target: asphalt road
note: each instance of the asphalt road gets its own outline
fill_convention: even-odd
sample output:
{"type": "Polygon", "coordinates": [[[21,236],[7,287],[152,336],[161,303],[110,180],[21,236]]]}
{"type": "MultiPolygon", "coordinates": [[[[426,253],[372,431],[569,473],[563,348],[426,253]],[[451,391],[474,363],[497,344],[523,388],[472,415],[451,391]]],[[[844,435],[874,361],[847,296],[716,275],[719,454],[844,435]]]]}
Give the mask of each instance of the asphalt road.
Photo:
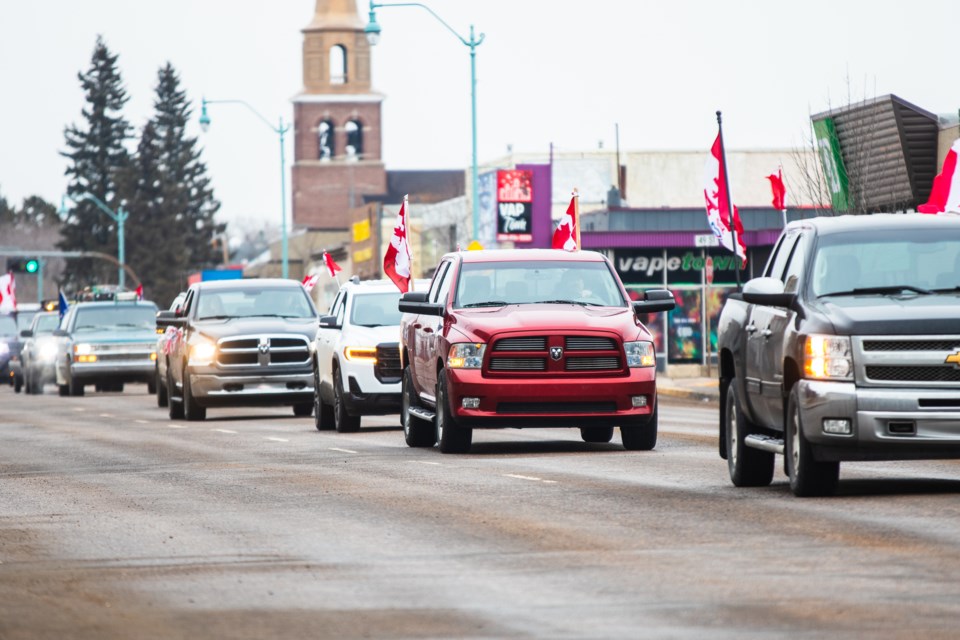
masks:
{"type": "Polygon", "coordinates": [[[584,444],[573,429],[478,432],[469,456],[406,448],[395,417],[365,419],[359,434],[317,433],[311,419],[294,418],[290,410],[211,410],[206,422],[170,421],[141,384],[122,394],[89,393],[84,397],[28,396],[0,388],[0,638],[365,638],[956,637],[960,616],[960,462],[849,464],[842,467],[839,497],[803,500],[792,497],[782,475],[763,489],[734,489],[716,452],[716,406],[662,397],[660,441],[653,452],[626,452],[618,444],[584,444]]]}

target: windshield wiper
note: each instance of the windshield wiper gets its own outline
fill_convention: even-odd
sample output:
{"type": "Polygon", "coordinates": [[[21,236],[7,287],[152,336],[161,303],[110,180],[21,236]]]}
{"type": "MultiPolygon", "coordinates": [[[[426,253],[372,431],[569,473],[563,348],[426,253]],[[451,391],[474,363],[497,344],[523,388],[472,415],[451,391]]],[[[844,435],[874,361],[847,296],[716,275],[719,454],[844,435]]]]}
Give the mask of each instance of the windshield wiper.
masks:
{"type": "Polygon", "coordinates": [[[249,315],[243,317],[259,317],[278,318],[282,318],[286,319],[293,318],[301,318],[302,316],[289,315],[277,314],[255,314],[249,315]]]}
{"type": "Polygon", "coordinates": [[[225,315],[209,315],[198,317],[198,320],[202,321],[205,320],[216,320],[229,319],[233,316],[225,315]]]}
{"type": "Polygon", "coordinates": [[[955,293],[960,292],[960,286],[955,286],[957,287],[937,288],[932,290],[933,293],[955,293]]]}
{"type": "Polygon", "coordinates": [[[383,324],[379,323],[375,323],[373,324],[356,324],[353,326],[357,326],[371,328],[383,326],[386,326],[383,324]]]}
{"type": "Polygon", "coordinates": [[[462,305],[462,308],[489,307],[490,306],[505,306],[511,304],[504,301],[485,301],[479,302],[466,304],[462,305]]]}
{"type": "Polygon", "coordinates": [[[909,292],[926,295],[930,295],[934,292],[926,289],[909,285],[897,285],[893,286],[881,286],[875,287],[857,288],[847,291],[840,291],[823,294],[817,297],[856,295],[866,294],[865,295],[873,294],[882,295],[909,292]]]}

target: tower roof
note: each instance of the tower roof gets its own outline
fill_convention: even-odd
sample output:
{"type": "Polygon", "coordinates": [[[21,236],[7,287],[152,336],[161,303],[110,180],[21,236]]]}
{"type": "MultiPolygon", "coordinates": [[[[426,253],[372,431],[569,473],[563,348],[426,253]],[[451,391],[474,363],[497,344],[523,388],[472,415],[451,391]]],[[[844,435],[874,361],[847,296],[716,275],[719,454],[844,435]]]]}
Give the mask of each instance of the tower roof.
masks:
{"type": "Polygon", "coordinates": [[[348,30],[362,30],[365,26],[358,14],[355,0],[317,0],[315,14],[311,22],[302,31],[348,30]]]}

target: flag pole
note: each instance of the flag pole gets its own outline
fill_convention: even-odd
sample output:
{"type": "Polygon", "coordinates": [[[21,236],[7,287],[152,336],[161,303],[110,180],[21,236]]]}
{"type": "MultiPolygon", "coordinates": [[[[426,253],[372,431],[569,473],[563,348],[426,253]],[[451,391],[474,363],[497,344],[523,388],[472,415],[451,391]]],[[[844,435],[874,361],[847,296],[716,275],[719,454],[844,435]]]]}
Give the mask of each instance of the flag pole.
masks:
{"type": "Polygon", "coordinates": [[[574,223],[576,231],[576,246],[577,250],[581,250],[581,237],[580,220],[579,197],[579,193],[578,188],[574,188],[573,194],[574,202],[574,223]]]}
{"type": "MultiPolygon", "coordinates": [[[[783,226],[785,230],[787,223],[787,209],[786,204],[785,187],[784,189],[784,196],[782,200],[782,204],[783,208],[781,211],[783,220],[783,226]]],[[[780,178],[781,184],[783,179],[782,174],[782,162],[778,166],[778,177],[780,178]]]]}
{"type": "Polygon", "coordinates": [[[729,176],[728,176],[722,130],[722,118],[721,111],[717,109],[716,113],[720,143],[721,162],[723,169],[727,203],[727,210],[730,217],[730,226],[732,234],[733,246],[733,250],[736,268],[735,267],[736,282],[738,290],[742,288],[741,284],[740,267],[740,261],[737,251],[739,246],[737,236],[737,232],[729,185],[729,176]]]}
{"type": "Polygon", "coordinates": [[[404,221],[406,237],[406,248],[408,256],[408,261],[410,272],[408,288],[409,293],[415,291],[415,280],[412,261],[412,232],[410,222],[410,214],[407,206],[408,202],[408,194],[405,194],[403,199],[404,221]]]}

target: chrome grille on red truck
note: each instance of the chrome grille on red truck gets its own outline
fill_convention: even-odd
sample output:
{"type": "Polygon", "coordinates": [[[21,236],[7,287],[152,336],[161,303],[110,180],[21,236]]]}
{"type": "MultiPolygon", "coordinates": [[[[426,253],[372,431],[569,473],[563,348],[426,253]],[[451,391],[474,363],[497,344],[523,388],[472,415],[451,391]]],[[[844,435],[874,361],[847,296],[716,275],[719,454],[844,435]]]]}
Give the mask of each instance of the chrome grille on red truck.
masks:
{"type": "Polygon", "coordinates": [[[511,336],[494,340],[487,359],[486,370],[493,374],[534,375],[573,375],[585,373],[618,373],[624,370],[622,348],[617,338],[601,335],[551,335],[547,336],[511,336]]]}

